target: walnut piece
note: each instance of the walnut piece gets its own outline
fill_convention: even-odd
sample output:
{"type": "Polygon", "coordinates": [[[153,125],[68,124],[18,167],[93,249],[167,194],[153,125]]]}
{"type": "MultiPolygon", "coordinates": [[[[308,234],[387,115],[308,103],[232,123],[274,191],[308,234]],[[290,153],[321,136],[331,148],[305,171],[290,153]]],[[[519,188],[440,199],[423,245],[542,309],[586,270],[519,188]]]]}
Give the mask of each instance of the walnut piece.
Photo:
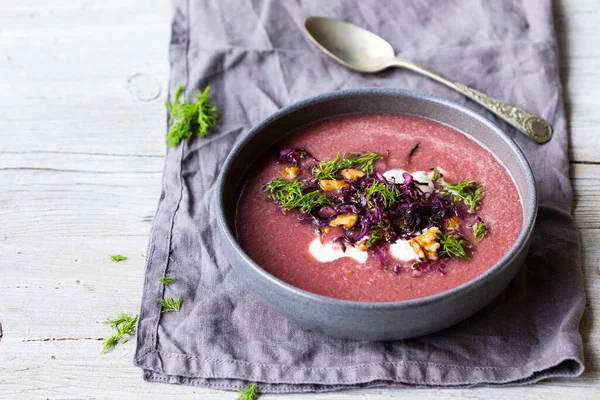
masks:
{"type": "Polygon", "coordinates": [[[359,217],[355,214],[341,214],[336,217],[336,218],[331,221],[330,220],[330,225],[333,226],[342,226],[347,229],[351,229],[356,223],[359,217]]]}
{"type": "Polygon", "coordinates": [[[288,181],[290,181],[294,179],[298,176],[300,169],[297,167],[283,167],[280,172],[280,176],[284,179],[288,181]]]}
{"type": "Polygon", "coordinates": [[[441,245],[438,241],[437,233],[439,232],[439,228],[433,227],[427,230],[422,234],[410,240],[409,244],[413,250],[418,256],[421,261],[423,261],[426,259],[433,260],[437,260],[439,257],[437,251],[441,245]]]}
{"type": "Polygon", "coordinates": [[[452,216],[447,222],[447,229],[450,231],[455,231],[458,227],[460,223],[460,218],[456,216],[452,216]]]}
{"type": "Polygon", "coordinates": [[[367,240],[363,240],[359,242],[358,249],[361,251],[366,251],[368,247],[367,246],[367,240]]]}
{"type": "Polygon", "coordinates": [[[319,184],[323,190],[327,191],[331,191],[335,190],[338,191],[342,189],[343,188],[349,188],[350,184],[349,183],[344,181],[345,180],[333,180],[325,179],[319,181],[319,184]]]}
{"type": "Polygon", "coordinates": [[[348,169],[342,169],[341,172],[342,176],[346,179],[355,181],[365,176],[364,172],[360,170],[351,168],[346,168],[348,169]]]}

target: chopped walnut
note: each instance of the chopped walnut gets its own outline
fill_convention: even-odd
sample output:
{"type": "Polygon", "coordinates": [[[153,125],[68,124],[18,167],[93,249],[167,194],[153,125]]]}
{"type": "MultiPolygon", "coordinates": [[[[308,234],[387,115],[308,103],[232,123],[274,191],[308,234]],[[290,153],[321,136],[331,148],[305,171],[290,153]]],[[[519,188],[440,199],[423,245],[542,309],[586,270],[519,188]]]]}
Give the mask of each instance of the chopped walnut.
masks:
{"type": "Polygon", "coordinates": [[[343,181],[345,180],[333,180],[325,179],[319,181],[319,184],[323,190],[327,191],[331,191],[336,190],[338,191],[342,189],[342,188],[346,188],[350,187],[350,183],[343,181]]]}
{"type": "Polygon", "coordinates": [[[336,217],[336,218],[331,221],[330,220],[330,225],[333,226],[342,226],[347,229],[349,229],[353,227],[356,223],[359,217],[355,214],[341,214],[336,217]]]}
{"type": "Polygon", "coordinates": [[[426,259],[432,260],[436,260],[439,258],[437,252],[440,246],[437,235],[440,229],[436,227],[432,227],[427,230],[422,234],[410,240],[409,244],[411,247],[422,261],[426,259]]]}
{"type": "Polygon", "coordinates": [[[460,223],[460,218],[456,216],[452,216],[447,222],[447,229],[450,231],[455,231],[458,227],[460,223]]]}
{"type": "Polygon", "coordinates": [[[342,169],[341,172],[342,176],[346,179],[355,181],[365,176],[364,172],[360,170],[351,168],[346,168],[348,169],[342,169]]]}
{"type": "Polygon", "coordinates": [[[358,248],[361,251],[366,251],[368,247],[367,246],[367,242],[368,241],[364,240],[359,243],[358,248]]]}
{"type": "Polygon", "coordinates": [[[285,167],[281,169],[280,174],[282,178],[288,181],[290,181],[294,179],[298,176],[300,169],[297,167],[285,167]]]}

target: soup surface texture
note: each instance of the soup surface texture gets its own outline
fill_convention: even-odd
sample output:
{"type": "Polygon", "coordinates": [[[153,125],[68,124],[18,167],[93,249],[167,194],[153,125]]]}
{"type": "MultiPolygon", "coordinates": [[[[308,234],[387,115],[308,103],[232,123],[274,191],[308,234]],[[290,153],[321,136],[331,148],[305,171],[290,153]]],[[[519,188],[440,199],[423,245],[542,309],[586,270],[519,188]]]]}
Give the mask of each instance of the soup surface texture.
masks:
{"type": "MultiPolygon", "coordinates": [[[[389,302],[419,298],[443,292],[470,281],[490,268],[510,249],[521,231],[523,222],[522,206],[515,184],[506,169],[490,152],[461,132],[431,120],[415,116],[384,114],[355,114],[325,120],[302,128],[268,150],[250,170],[239,200],[235,222],[237,239],[244,250],[256,263],[276,277],[296,287],[321,295],[346,300],[370,302],[389,302]],[[480,241],[465,237],[473,245],[466,260],[450,256],[443,261],[443,268],[435,268],[424,272],[414,268],[415,263],[396,260],[389,250],[384,262],[370,254],[366,261],[346,256],[330,261],[319,261],[309,249],[317,237],[327,243],[340,228],[335,228],[327,235],[319,236],[312,223],[298,219],[298,213],[282,211],[265,190],[265,184],[281,176],[282,163],[277,160],[281,149],[304,149],[318,160],[333,160],[338,153],[373,152],[385,156],[374,164],[377,171],[403,170],[412,173],[418,171],[431,172],[433,168],[439,168],[447,182],[456,183],[464,179],[473,180],[484,187],[484,195],[475,214],[485,222],[487,229],[485,239],[480,241]]],[[[460,212],[468,215],[464,205],[460,212]]],[[[359,249],[351,248],[355,254],[359,249]]]]}

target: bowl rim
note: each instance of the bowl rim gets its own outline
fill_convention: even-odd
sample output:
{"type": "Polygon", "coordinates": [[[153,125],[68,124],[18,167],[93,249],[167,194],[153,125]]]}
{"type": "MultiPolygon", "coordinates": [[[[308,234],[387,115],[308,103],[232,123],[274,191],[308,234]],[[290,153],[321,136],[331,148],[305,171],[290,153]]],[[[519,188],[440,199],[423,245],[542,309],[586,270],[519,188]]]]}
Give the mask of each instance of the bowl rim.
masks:
{"type": "Polygon", "coordinates": [[[419,307],[460,294],[494,277],[518,255],[522,246],[526,244],[533,231],[537,214],[538,200],[535,180],[530,165],[522,151],[510,137],[496,124],[479,113],[459,103],[439,97],[411,90],[387,88],[358,88],[324,93],[296,102],[277,111],[250,129],[232,149],[225,160],[217,181],[217,225],[226,240],[239,257],[245,261],[254,272],[271,283],[292,294],[319,303],[337,304],[356,309],[390,309],[419,307]],[[240,246],[228,226],[223,205],[224,187],[223,181],[229,171],[234,160],[249,140],[269,124],[286,115],[323,102],[355,96],[364,96],[372,94],[423,100],[443,105],[452,108],[485,125],[491,130],[513,151],[524,170],[530,202],[529,207],[524,210],[523,228],[514,243],[501,259],[480,275],[454,288],[428,296],[413,299],[389,302],[366,302],[340,299],[321,295],[298,288],[274,276],[251,259],[240,246]]]}

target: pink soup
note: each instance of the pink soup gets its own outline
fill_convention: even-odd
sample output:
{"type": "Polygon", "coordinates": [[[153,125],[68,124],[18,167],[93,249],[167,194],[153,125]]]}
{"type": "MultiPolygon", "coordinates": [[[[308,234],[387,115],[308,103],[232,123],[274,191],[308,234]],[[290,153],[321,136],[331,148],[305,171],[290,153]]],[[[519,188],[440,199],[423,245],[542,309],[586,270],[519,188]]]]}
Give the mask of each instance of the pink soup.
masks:
{"type": "Polygon", "coordinates": [[[355,114],[326,120],[301,129],[273,147],[251,168],[248,179],[240,196],[236,220],[236,234],[241,247],[256,263],[276,277],[298,288],[321,295],[346,300],[370,302],[389,302],[419,298],[443,292],[470,281],[496,264],[515,242],[522,228],[523,216],[519,194],[511,177],[503,165],[487,149],[457,130],[428,119],[406,115],[376,114],[355,114]],[[264,190],[265,183],[279,177],[282,166],[277,160],[278,151],[285,148],[303,148],[319,160],[333,160],[337,153],[372,152],[383,154],[385,158],[374,163],[378,171],[401,169],[408,171],[429,171],[435,167],[441,168],[448,183],[468,178],[484,186],[486,191],[476,214],[486,222],[487,232],[485,239],[475,244],[468,260],[452,258],[446,261],[443,272],[416,273],[408,266],[394,272],[393,263],[383,264],[372,256],[364,264],[347,257],[328,262],[318,262],[309,251],[309,244],[316,238],[315,227],[287,212],[283,212],[264,190]],[[420,143],[417,151],[409,157],[409,153],[416,143],[420,143]]]}

